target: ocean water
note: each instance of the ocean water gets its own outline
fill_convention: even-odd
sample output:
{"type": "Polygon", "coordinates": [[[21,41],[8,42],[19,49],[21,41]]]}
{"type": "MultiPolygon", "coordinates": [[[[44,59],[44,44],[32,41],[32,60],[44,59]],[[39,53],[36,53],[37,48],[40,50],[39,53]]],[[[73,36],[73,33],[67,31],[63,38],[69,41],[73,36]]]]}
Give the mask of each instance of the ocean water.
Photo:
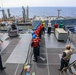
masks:
{"type": "MultiPolygon", "coordinates": [[[[67,16],[76,17],[76,7],[29,7],[29,18],[33,18],[35,15],[38,16],[57,16],[58,12],[57,10],[60,9],[61,11],[60,12],[60,16],[65,16],[63,17],[67,16]]],[[[8,9],[10,9],[11,16],[23,17],[22,16],[22,10],[23,12],[22,7],[13,7],[8,9]]],[[[7,13],[7,9],[9,8],[4,8],[5,10],[6,15],[7,13]]],[[[2,17],[2,12],[0,12],[0,17],[2,17]]],[[[26,11],[26,6],[25,9],[26,11]]],[[[0,7],[0,9],[1,9],[1,8],[0,7]]]]}

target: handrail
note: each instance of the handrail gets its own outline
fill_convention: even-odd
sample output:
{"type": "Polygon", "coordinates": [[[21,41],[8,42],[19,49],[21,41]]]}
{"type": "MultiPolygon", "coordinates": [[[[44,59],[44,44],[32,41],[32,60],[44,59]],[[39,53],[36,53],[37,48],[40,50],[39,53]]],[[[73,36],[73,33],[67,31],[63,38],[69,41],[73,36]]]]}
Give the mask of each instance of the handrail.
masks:
{"type": "Polygon", "coordinates": [[[63,68],[61,72],[65,71],[66,70],[70,67],[73,66],[73,65],[76,61],[76,60],[74,61],[68,65],[68,66],[63,68]]]}
{"type": "Polygon", "coordinates": [[[69,64],[67,68],[71,67],[76,61],[76,60],[74,61],[73,62],[69,64]]]}
{"type": "Polygon", "coordinates": [[[65,30],[67,31],[68,35],[68,39],[71,41],[73,41],[73,32],[71,31],[65,26],[65,30]]]}
{"type": "Polygon", "coordinates": [[[21,75],[22,75],[22,74],[24,70],[24,65],[27,64],[31,65],[31,59],[33,54],[31,48],[32,50],[31,45],[29,45],[29,48],[27,54],[26,60],[24,64],[23,63],[23,68],[20,74],[21,75]]]}

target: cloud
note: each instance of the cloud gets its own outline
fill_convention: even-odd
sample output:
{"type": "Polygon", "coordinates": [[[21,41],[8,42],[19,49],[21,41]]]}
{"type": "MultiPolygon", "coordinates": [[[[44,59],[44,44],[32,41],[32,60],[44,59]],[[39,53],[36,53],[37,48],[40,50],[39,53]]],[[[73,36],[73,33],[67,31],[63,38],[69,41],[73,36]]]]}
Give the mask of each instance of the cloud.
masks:
{"type": "Polygon", "coordinates": [[[27,6],[76,6],[76,0],[1,0],[0,2],[1,8],[2,6],[5,7],[14,7],[25,6],[29,5],[27,6]]]}

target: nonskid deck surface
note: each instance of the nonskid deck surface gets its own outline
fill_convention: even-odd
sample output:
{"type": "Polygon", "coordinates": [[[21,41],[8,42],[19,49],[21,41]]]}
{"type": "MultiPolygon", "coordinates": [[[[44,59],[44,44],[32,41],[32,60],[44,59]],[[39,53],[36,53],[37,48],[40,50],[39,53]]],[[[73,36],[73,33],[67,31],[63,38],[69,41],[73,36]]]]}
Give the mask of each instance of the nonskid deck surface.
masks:
{"type": "Polygon", "coordinates": [[[9,38],[7,33],[3,34],[0,34],[3,36],[1,38],[3,41],[1,53],[2,57],[3,65],[7,67],[6,68],[4,71],[0,71],[0,75],[20,75],[20,73],[22,70],[23,65],[25,62],[27,54],[28,48],[30,44],[31,36],[31,34],[26,34],[28,33],[24,34],[20,34],[20,36],[18,37],[9,38]]]}
{"type": "MultiPolygon", "coordinates": [[[[38,62],[37,63],[35,62],[31,63],[33,64],[31,71],[32,70],[33,73],[34,71],[36,75],[60,75],[60,71],[59,73],[58,69],[60,66],[60,61],[61,55],[64,49],[65,49],[65,45],[68,44],[70,44],[72,49],[74,49],[75,48],[72,43],[71,41],[71,43],[67,41],[66,43],[64,42],[58,42],[56,38],[55,39],[54,34],[48,35],[49,34],[45,34],[44,37],[43,36],[40,44],[41,45],[40,48],[40,55],[38,62]],[[41,56],[43,59],[40,58],[41,56]],[[44,59],[45,58],[45,61],[44,59]]],[[[72,58],[70,62],[71,62],[76,59],[76,55],[75,54],[71,57],[75,57],[73,58],[72,58]]]]}
{"type": "MultiPolygon", "coordinates": [[[[36,75],[60,75],[60,73],[57,68],[59,68],[60,64],[60,59],[62,52],[65,48],[65,45],[69,43],[73,49],[75,48],[75,44],[74,42],[74,46],[72,42],[65,42],[67,43],[62,42],[58,42],[56,38],[55,38],[53,34],[52,33],[49,37],[48,34],[45,34],[42,38],[40,44],[40,58],[39,56],[38,61],[37,63],[32,61],[31,60],[32,64],[31,73],[34,72],[35,72],[36,75]]],[[[28,47],[30,43],[31,38],[31,34],[27,33],[28,34],[20,34],[20,36],[15,38],[9,38],[7,34],[5,34],[7,33],[3,34],[1,38],[5,37],[4,38],[3,42],[4,42],[2,47],[5,47],[3,48],[2,49],[2,53],[1,53],[4,66],[6,66],[6,69],[4,71],[0,71],[0,74],[3,75],[20,75],[20,73],[21,71],[26,58],[26,54],[28,49],[28,47]]],[[[71,62],[76,59],[76,54],[75,54],[71,57],[75,57],[71,59],[71,62]]],[[[25,75],[24,73],[23,75],[25,75]]]]}

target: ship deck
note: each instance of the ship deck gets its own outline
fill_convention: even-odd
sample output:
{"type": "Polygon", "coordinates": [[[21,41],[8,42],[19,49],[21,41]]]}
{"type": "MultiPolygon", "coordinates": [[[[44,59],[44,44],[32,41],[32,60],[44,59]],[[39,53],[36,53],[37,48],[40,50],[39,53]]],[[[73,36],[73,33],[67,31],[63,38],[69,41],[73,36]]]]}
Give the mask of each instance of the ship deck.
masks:
{"type": "MultiPolygon", "coordinates": [[[[49,36],[46,32],[44,36],[42,36],[40,44],[40,57],[38,58],[38,62],[33,62],[33,59],[31,62],[32,65],[31,70],[31,75],[32,75],[32,72],[35,72],[36,75],[60,75],[60,71],[59,73],[58,69],[60,65],[60,58],[62,53],[65,48],[66,43],[67,44],[70,44],[72,49],[75,49],[76,45],[76,34],[73,34],[73,36],[72,41],[67,40],[67,42],[61,42],[57,41],[57,40],[52,32],[51,36],[50,34],[49,36]]],[[[31,35],[30,33],[20,34],[19,37],[10,38],[7,33],[0,33],[0,37],[3,41],[1,53],[3,64],[5,67],[6,65],[6,69],[4,71],[0,71],[0,75],[20,75],[21,71],[22,71],[23,65],[24,64],[26,60],[27,54],[31,40],[31,35]]],[[[71,60],[69,61],[71,62],[75,60],[76,60],[76,51],[72,56],[71,60]]],[[[25,75],[25,71],[24,73],[21,74],[24,75],[25,75]]]]}

